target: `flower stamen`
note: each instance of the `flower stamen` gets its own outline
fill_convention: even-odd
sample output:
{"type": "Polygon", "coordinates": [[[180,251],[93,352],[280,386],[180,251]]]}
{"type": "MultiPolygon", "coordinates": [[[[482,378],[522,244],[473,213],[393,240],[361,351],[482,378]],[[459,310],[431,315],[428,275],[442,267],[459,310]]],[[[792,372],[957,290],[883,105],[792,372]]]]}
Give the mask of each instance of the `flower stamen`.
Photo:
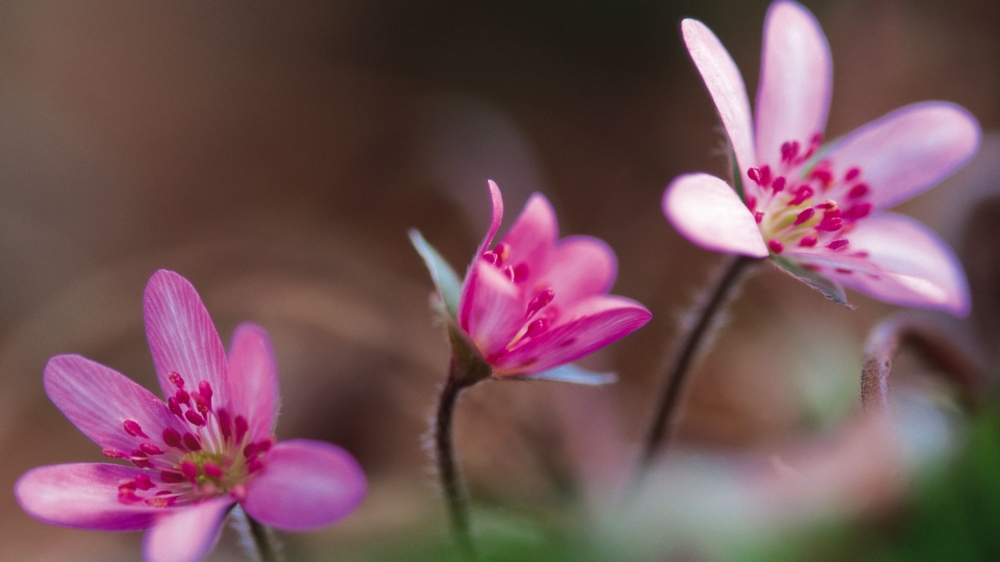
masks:
{"type": "Polygon", "coordinates": [[[792,139],[781,144],[780,151],[779,175],[774,176],[768,163],[748,169],[747,175],[752,181],[745,199],[747,207],[752,213],[771,252],[780,253],[788,248],[834,250],[842,249],[846,242],[845,234],[852,230],[854,223],[870,215],[875,207],[867,199],[871,190],[862,179],[862,169],[854,165],[839,174],[832,160],[822,160],[805,168],[822,141],[821,134],[812,136],[806,151],[802,150],[802,143],[792,139]],[[817,194],[824,194],[824,199],[817,201],[817,194]],[[845,201],[844,210],[839,205],[845,201]]]}

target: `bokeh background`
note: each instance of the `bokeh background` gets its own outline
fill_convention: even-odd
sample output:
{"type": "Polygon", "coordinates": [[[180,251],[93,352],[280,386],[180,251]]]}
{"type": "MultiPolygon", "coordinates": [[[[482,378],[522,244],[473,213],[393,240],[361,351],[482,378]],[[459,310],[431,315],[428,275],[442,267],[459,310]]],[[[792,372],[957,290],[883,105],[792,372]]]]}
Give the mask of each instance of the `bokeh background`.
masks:
{"type": "MultiPolygon", "coordinates": [[[[0,452],[0,560],[134,560],[141,536],[47,527],[22,513],[10,490],[19,474],[36,465],[102,459],[97,449],[45,398],[40,377],[47,358],[58,353],[82,353],[156,388],[142,324],[141,295],[147,278],[158,268],[176,269],[198,287],[225,339],[245,319],[263,324],[275,339],[284,401],[277,435],[330,440],[353,452],[370,475],[371,493],[356,515],[325,531],[282,536],[291,560],[438,559],[447,541],[445,517],[425,443],[428,419],[447,365],[448,347],[427,306],[431,283],[405,232],[415,226],[459,269],[466,264],[486,227],[488,177],[500,183],[510,221],[534,190],[552,199],[564,233],[590,233],[611,243],[621,262],[615,292],[646,303],[655,317],[642,331],[584,361],[590,368],[617,370],[621,382],[599,390],[546,383],[488,383],[469,390],[459,408],[456,435],[480,533],[522,548],[511,559],[529,559],[556,536],[576,545],[575,533],[617,512],[619,486],[631,468],[659,379],[656,375],[686,309],[721,257],[699,249],[675,233],[660,213],[661,190],[679,172],[726,170],[715,110],[680,41],[679,20],[694,16],[709,25],[727,46],[755,93],[766,1],[576,0],[255,2],[140,2],[9,0],[0,3],[0,452]]],[[[852,444],[863,345],[868,329],[895,309],[851,293],[856,311],[841,309],[769,266],[749,281],[711,355],[701,362],[685,403],[676,447],[782,471],[784,450],[835,451],[844,431],[848,460],[869,460],[879,444],[852,444]]],[[[832,139],[903,104],[930,99],[954,100],[978,117],[986,134],[980,157],[946,182],[902,207],[947,238],[964,255],[993,256],[997,237],[965,234],[976,202],[1000,193],[1000,79],[1000,3],[973,0],[806,1],[828,34],[834,60],[834,94],[827,135],[832,139]]],[[[836,541],[797,539],[800,559],[838,558],[840,545],[875,541],[891,554],[921,496],[916,484],[893,494],[878,482],[832,496],[865,499],[817,518],[838,529],[877,526],[862,538],[843,530],[836,541]]],[[[699,509],[733,482],[734,461],[700,460],[719,470],[715,486],[668,484],[649,496],[677,508],[661,519],[665,530],[698,511],[691,528],[713,527],[723,543],[716,513],[699,509]]],[[[997,324],[996,291],[987,283],[971,323],[930,315],[972,348],[983,350],[981,328],[997,324]]],[[[902,362],[916,394],[939,406],[949,401],[919,361],[902,362]]],[[[655,546],[651,559],[709,559],[695,540],[655,546]]],[[[212,560],[242,560],[234,533],[226,531],[212,560]]],[[[976,425],[951,405],[937,409],[960,428],[976,425]]],[[[611,525],[608,533],[628,544],[630,528],[611,525]]],[[[821,494],[806,502],[820,509],[835,500],[821,494]]],[[[959,508],[952,525],[962,530],[967,515],[959,508]]]]}

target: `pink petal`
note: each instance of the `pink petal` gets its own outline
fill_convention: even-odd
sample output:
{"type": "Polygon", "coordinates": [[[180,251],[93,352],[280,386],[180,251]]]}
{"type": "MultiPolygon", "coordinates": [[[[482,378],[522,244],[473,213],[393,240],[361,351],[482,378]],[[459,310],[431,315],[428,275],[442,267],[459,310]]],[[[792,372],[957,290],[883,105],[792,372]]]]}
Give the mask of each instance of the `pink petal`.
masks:
{"type": "Polygon", "coordinates": [[[522,293],[508,277],[492,265],[480,260],[472,266],[465,283],[459,309],[460,326],[470,337],[485,357],[506,346],[525,322],[526,305],[522,301],[522,293]]]}
{"type": "Polygon", "coordinates": [[[543,283],[552,287],[556,299],[562,303],[570,303],[581,298],[607,292],[613,284],[617,273],[617,261],[613,251],[604,241],[588,236],[572,236],[560,240],[557,244],[547,271],[543,276],[543,283]]]}
{"type": "Polygon", "coordinates": [[[704,248],[715,251],[740,254],[756,257],[766,257],[769,253],[753,215],[729,185],[719,178],[706,174],[686,174],[676,178],[666,189],[662,201],[663,212],[676,229],[690,241],[704,248]]]}
{"type": "Polygon", "coordinates": [[[285,530],[308,530],[331,524],[350,514],[359,506],[367,491],[365,475],[355,459],[346,451],[332,444],[302,439],[282,442],[274,446],[268,456],[264,469],[248,484],[246,497],[241,503],[248,514],[264,524],[285,530]]]}
{"type": "Polygon", "coordinates": [[[91,439],[104,448],[127,454],[135,450],[144,442],[161,443],[163,430],[174,425],[176,419],[163,402],[151,392],[116,371],[78,355],[59,355],[50,359],[45,368],[43,377],[46,393],[67,418],[91,439]],[[148,438],[132,435],[123,427],[126,420],[134,421],[148,438]]]}
{"type": "Polygon", "coordinates": [[[221,526],[230,508],[236,502],[230,497],[226,496],[183,507],[171,509],[157,518],[155,525],[145,534],[143,542],[144,559],[148,562],[195,562],[204,558],[214,547],[220,535],[221,526]]]}
{"type": "Polygon", "coordinates": [[[681,24],[682,34],[688,50],[705,83],[714,102],[735,154],[739,170],[744,172],[758,163],[754,148],[750,106],[745,85],[736,64],[718,39],[709,28],[699,21],[691,19],[684,19],[681,24]]]}
{"type": "Polygon", "coordinates": [[[642,305],[624,297],[609,295],[598,295],[584,300],[561,312],[572,321],[559,325],[518,347],[498,360],[494,373],[499,376],[523,374],[544,371],[575,360],[611,343],[638,329],[649,321],[651,313],[642,305]]]}
{"type": "Polygon", "coordinates": [[[532,273],[536,273],[545,267],[553,249],[558,235],[558,227],[555,213],[550,203],[543,195],[535,193],[529,199],[524,208],[502,241],[510,247],[510,258],[509,265],[515,266],[521,263],[527,263],[532,273]]]}
{"type": "Polygon", "coordinates": [[[144,308],[147,336],[157,373],[165,396],[170,397],[178,390],[168,377],[175,371],[182,376],[188,390],[196,390],[201,381],[208,381],[213,389],[213,400],[222,403],[227,403],[226,358],[222,344],[214,325],[202,301],[193,286],[183,277],[172,271],[159,270],[151,278],[146,287],[144,298],[144,308]]]}
{"type": "Polygon", "coordinates": [[[981,134],[978,122],[964,108],[945,102],[924,102],[903,107],[854,131],[831,148],[827,155],[836,168],[846,170],[855,166],[861,169],[860,179],[869,185],[871,192],[870,201],[876,209],[888,207],[911,197],[935,184],[950,174],[974,155],[978,148],[981,134]]]}
{"type": "Polygon", "coordinates": [[[490,245],[501,225],[503,213],[503,202],[501,193],[496,183],[488,179],[488,185],[491,197],[492,211],[491,223],[486,235],[480,245],[474,260],[478,260],[490,245]]]}
{"type": "Polygon", "coordinates": [[[830,102],[832,79],[832,63],[828,43],[817,21],[809,11],[795,2],[778,1],[771,4],[765,23],[760,82],[758,88],[755,118],[756,152],[760,161],[775,165],[781,161],[781,144],[787,141],[799,141],[804,151],[813,136],[824,131],[830,102]]]}
{"type": "Polygon", "coordinates": [[[859,222],[856,228],[849,236],[849,253],[830,252],[818,259],[814,257],[809,261],[828,266],[820,272],[845,285],[880,300],[898,305],[942,309],[958,316],[967,316],[970,304],[968,284],[961,265],[952,251],[935,233],[922,224],[908,217],[893,213],[882,213],[859,222]],[[851,252],[868,251],[868,259],[851,257],[851,252]]]}
{"type": "Polygon", "coordinates": [[[80,463],[38,467],[22,475],[14,487],[14,495],[21,506],[30,516],[50,524],[75,528],[111,531],[143,530],[153,524],[154,516],[170,508],[152,507],[142,503],[124,503],[118,500],[118,488],[122,481],[134,478],[145,470],[120,465],[80,463]]]}
{"type": "Polygon", "coordinates": [[[238,326],[234,334],[230,352],[228,378],[230,386],[229,393],[233,410],[232,416],[243,414],[248,421],[250,435],[254,441],[266,438],[273,434],[280,397],[276,363],[270,340],[266,331],[256,324],[245,323],[238,326]]]}

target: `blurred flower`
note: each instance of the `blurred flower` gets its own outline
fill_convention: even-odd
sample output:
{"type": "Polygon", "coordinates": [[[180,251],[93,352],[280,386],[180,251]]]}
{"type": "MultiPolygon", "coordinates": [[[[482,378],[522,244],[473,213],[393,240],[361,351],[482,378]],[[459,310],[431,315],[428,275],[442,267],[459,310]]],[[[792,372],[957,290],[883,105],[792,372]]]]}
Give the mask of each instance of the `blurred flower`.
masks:
{"type": "Polygon", "coordinates": [[[832,65],[828,44],[814,16],[797,3],[781,0],[770,5],[765,24],[761,70],[754,123],[743,79],[728,52],[704,23],[689,19],[682,22],[684,41],[713,98],[732,146],[735,191],[719,178],[705,174],[681,175],[668,186],[663,197],[663,212],[676,228],[692,242],[708,249],[757,257],[770,257],[777,265],[846,305],[841,284],[894,304],[943,309],[957,315],[968,314],[969,300],[966,278],[952,251],[927,227],[909,218],[881,210],[913,196],[950,174],[976,152],[981,137],[977,121],[962,108],[946,102],[923,102],[900,108],[829,145],[821,145],[831,93],[832,65]]]}
{"type": "Polygon", "coordinates": [[[353,512],[367,491],[364,473],[349,453],[331,444],[307,440],[276,442],[273,433],[279,401],[276,362],[265,330],[246,323],[236,330],[228,359],[212,320],[192,285],[176,273],[160,270],[150,279],[143,299],[148,340],[166,403],[118,372],[77,355],[59,355],[49,360],[44,373],[45,392],[70,421],[101,447],[106,457],[130,460],[134,466],[83,463],[38,467],[21,476],[14,489],[25,512],[47,523],[77,528],[118,531],[151,528],[144,540],[145,559],[160,561],[199,560],[215,544],[223,519],[236,502],[255,520],[284,530],[303,530],[330,524],[353,512]]]}
{"type": "Polygon", "coordinates": [[[503,213],[501,193],[493,181],[489,183],[493,209],[491,224],[460,287],[454,273],[416,232],[410,233],[415,245],[431,269],[453,336],[466,340],[497,377],[527,376],[587,383],[606,382],[607,378],[570,368],[556,369],[617,340],[643,326],[651,317],[650,312],[640,304],[626,298],[607,294],[615,280],[617,267],[614,253],[603,241],[587,236],[572,236],[558,240],[558,227],[554,211],[544,195],[534,194],[505,237],[493,249],[488,249],[499,228],[503,213]]]}
{"type": "Polygon", "coordinates": [[[679,451],[649,475],[644,491],[623,509],[606,510],[601,523],[609,539],[620,544],[619,559],[642,561],[669,559],[668,552],[682,552],[695,559],[747,559],[750,551],[824,526],[884,513],[899,505],[917,483],[943,465],[955,452],[963,439],[962,426],[950,415],[919,394],[901,389],[890,408],[861,413],[845,420],[839,427],[822,434],[802,437],[771,450],[733,452],[679,451]]]}

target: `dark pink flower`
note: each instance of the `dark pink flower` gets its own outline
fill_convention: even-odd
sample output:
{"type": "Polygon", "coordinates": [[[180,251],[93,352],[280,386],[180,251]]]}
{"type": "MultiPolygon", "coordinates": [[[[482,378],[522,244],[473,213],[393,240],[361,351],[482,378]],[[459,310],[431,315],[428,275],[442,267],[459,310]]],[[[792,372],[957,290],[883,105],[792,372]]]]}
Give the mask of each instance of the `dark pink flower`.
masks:
{"type": "Polygon", "coordinates": [[[452,323],[466,336],[497,377],[528,376],[593,383],[596,379],[578,378],[572,370],[553,370],[609,344],[643,326],[652,316],[641,304],[626,298],[607,294],[615,280],[617,268],[614,252],[602,241],[588,236],[572,236],[558,240],[558,227],[554,211],[544,195],[534,194],[506,235],[495,247],[490,247],[502,221],[503,205],[499,188],[490,181],[493,210],[491,224],[460,287],[453,273],[441,273],[448,266],[435,263],[436,257],[418,234],[413,234],[414,242],[427,260],[452,323]]]}
{"type": "Polygon", "coordinates": [[[355,510],[366,493],[366,480],[360,467],[350,454],[333,444],[301,439],[277,443],[273,433],[279,401],[276,365],[267,332],[255,325],[245,324],[236,329],[228,359],[213,323],[192,284],[174,272],[160,270],[150,279],[143,299],[148,340],[166,402],[114,370],[77,355],[59,355],[49,360],[44,373],[45,391],[58,408],[110,458],[130,461],[132,465],[79,463],[39,467],[24,474],[15,485],[16,498],[27,513],[47,523],[77,528],[104,530],[148,530],[144,543],[145,558],[152,561],[191,561],[200,559],[212,548],[228,510],[238,502],[249,515],[264,524],[287,530],[306,530],[333,523],[355,510]]]}
{"type": "Polygon", "coordinates": [[[929,229],[908,217],[881,211],[921,192],[953,172],[977,151],[981,135],[977,121],[962,108],[946,102],[923,102],[900,108],[828,145],[821,144],[831,96],[832,64],[826,39],[812,14],[795,2],[780,0],[770,6],[765,25],[761,73],[753,122],[744,82],[732,58],[712,32],[698,20],[683,20],[682,29],[685,43],[712,96],[731,143],[736,173],[736,191],[722,180],[707,174],[686,174],[675,179],[664,193],[663,211],[672,224],[692,242],[712,250],[756,257],[771,256],[777,264],[821,289],[832,298],[842,300],[841,284],[890,303],[943,309],[962,316],[968,312],[969,296],[964,272],[950,249],[929,229]]]}

